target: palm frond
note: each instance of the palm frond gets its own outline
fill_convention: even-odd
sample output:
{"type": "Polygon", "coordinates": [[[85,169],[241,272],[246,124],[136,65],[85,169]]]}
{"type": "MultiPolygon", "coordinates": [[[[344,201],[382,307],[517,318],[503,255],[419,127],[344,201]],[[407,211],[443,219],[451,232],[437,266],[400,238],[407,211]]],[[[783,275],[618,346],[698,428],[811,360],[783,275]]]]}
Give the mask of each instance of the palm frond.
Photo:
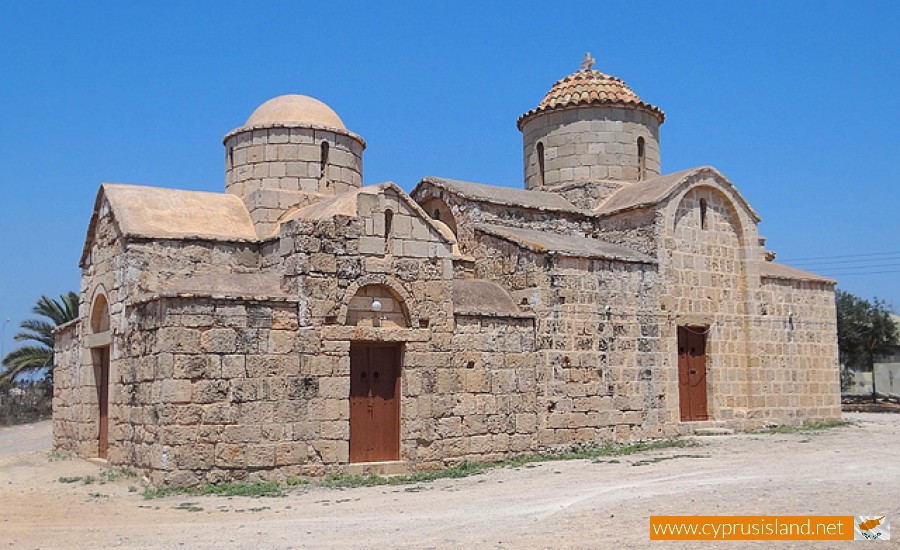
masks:
{"type": "Polygon", "coordinates": [[[42,295],[33,308],[33,312],[52,321],[52,323],[42,319],[27,319],[20,323],[21,332],[14,335],[13,340],[21,342],[26,341],[38,344],[19,347],[2,358],[2,364],[5,368],[0,374],[0,386],[11,383],[17,376],[26,372],[46,369],[51,377],[53,366],[54,329],[78,317],[79,297],[72,291],[60,296],[59,301],[42,295]]]}
{"type": "Polygon", "coordinates": [[[18,333],[13,337],[15,341],[35,341],[40,342],[52,348],[54,340],[53,330],[55,329],[55,325],[39,319],[28,319],[21,322],[20,327],[25,330],[18,333]]]}
{"type": "Polygon", "coordinates": [[[78,296],[73,292],[69,292],[62,295],[58,301],[51,298],[45,295],[41,296],[33,309],[34,313],[48,318],[52,320],[56,326],[61,325],[76,318],[78,313],[78,296]]]}
{"type": "Polygon", "coordinates": [[[4,385],[11,382],[19,375],[26,372],[47,368],[52,369],[53,365],[53,350],[48,348],[35,346],[23,346],[12,351],[4,357],[2,363],[5,369],[0,375],[0,385],[4,385]]]}

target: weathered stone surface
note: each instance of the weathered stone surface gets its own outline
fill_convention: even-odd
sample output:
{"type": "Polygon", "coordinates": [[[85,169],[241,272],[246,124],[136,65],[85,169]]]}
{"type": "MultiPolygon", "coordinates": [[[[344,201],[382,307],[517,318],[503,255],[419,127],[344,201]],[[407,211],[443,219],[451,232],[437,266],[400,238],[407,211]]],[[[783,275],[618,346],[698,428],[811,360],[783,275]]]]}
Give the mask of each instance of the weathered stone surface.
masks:
{"type": "MultiPolygon", "coordinates": [[[[191,216],[165,192],[101,188],[82,261],[80,319],[57,331],[54,409],[54,447],[90,457],[98,454],[100,346],[109,345],[109,464],[141,472],[157,484],[194,484],[232,480],[261,480],[344,471],[349,462],[354,415],[350,406],[351,379],[360,368],[350,360],[355,346],[365,343],[400,346],[399,459],[413,468],[433,468],[464,459],[489,460],[561,446],[671,436],[714,425],[730,429],[840,417],[833,284],[788,268],[763,267],[757,215],[724,176],[707,166],[659,178],[658,119],[639,109],[595,105],[585,109],[552,109],[524,123],[526,191],[428,177],[409,195],[392,183],[361,188],[363,140],[346,130],[295,122],[243,127],[226,136],[226,189],[247,208],[242,233],[212,235],[190,219],[195,235],[124,233],[141,204],[122,204],[122,197],[152,195],[152,205],[172,207],[160,220],[191,216]],[[680,408],[678,327],[692,327],[705,335],[708,421],[683,421],[680,408]],[[108,326],[96,331],[96,295],[108,301],[108,326]],[[544,174],[540,175],[536,143],[543,144],[544,174]],[[638,156],[637,138],[644,139],[644,160],[638,156]]],[[[235,199],[215,198],[213,212],[234,212],[235,199]]]]}

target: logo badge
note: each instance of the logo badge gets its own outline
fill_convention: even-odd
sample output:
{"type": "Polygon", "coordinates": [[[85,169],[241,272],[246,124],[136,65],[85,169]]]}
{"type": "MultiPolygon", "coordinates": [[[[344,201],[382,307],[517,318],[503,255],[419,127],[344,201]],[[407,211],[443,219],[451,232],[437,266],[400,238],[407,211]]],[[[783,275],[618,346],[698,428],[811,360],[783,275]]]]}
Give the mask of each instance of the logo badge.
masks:
{"type": "Polygon", "coordinates": [[[890,520],[885,516],[854,516],[854,540],[890,540],[890,520]]]}

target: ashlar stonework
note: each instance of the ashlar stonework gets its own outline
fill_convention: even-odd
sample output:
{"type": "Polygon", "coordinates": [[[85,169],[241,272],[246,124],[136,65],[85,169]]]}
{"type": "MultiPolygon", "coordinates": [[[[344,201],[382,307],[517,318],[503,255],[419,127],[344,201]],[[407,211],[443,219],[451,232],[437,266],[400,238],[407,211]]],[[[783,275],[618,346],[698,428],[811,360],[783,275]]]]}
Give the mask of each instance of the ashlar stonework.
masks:
{"type": "Polygon", "coordinates": [[[575,444],[667,437],[712,427],[743,429],[840,417],[833,280],[772,262],[757,228],[760,218],[729,180],[710,166],[660,176],[660,109],[640,100],[622,81],[587,66],[554,85],[542,103],[517,121],[524,138],[524,186],[518,189],[429,177],[408,194],[392,182],[362,187],[364,139],[348,130],[330,107],[306,96],[283,96],[266,103],[225,138],[225,195],[115,184],[100,185],[83,252],[80,318],[57,331],[54,409],[54,447],[141,473],[160,485],[191,485],[228,480],[265,480],[328,473],[435,469],[463,459],[488,460],[575,444]]]}

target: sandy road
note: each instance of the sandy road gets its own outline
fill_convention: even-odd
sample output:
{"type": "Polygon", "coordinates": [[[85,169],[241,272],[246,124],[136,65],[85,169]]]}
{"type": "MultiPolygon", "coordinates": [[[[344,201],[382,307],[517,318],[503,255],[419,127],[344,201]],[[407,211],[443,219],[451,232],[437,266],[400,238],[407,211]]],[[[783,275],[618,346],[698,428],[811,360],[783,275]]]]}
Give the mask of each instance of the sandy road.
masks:
{"type": "MultiPolygon", "coordinates": [[[[3,445],[26,427],[0,428],[0,548],[77,548],[110,546],[128,548],[633,548],[653,547],[710,548],[710,542],[680,544],[648,541],[648,516],[666,514],[699,514],[834,515],[877,514],[900,518],[900,415],[852,413],[845,416],[855,425],[812,434],[747,434],[699,439],[700,447],[667,450],[602,461],[555,462],[514,469],[501,469],[469,478],[406,486],[347,489],[300,488],[281,498],[172,497],[145,501],[140,495],[139,480],[127,478],[102,483],[102,466],[77,459],[51,460],[46,451],[30,451],[3,445]],[[94,483],[60,482],[59,478],[95,477],[94,483]]],[[[851,543],[730,543],[729,548],[754,547],[842,548],[851,543]]]]}

